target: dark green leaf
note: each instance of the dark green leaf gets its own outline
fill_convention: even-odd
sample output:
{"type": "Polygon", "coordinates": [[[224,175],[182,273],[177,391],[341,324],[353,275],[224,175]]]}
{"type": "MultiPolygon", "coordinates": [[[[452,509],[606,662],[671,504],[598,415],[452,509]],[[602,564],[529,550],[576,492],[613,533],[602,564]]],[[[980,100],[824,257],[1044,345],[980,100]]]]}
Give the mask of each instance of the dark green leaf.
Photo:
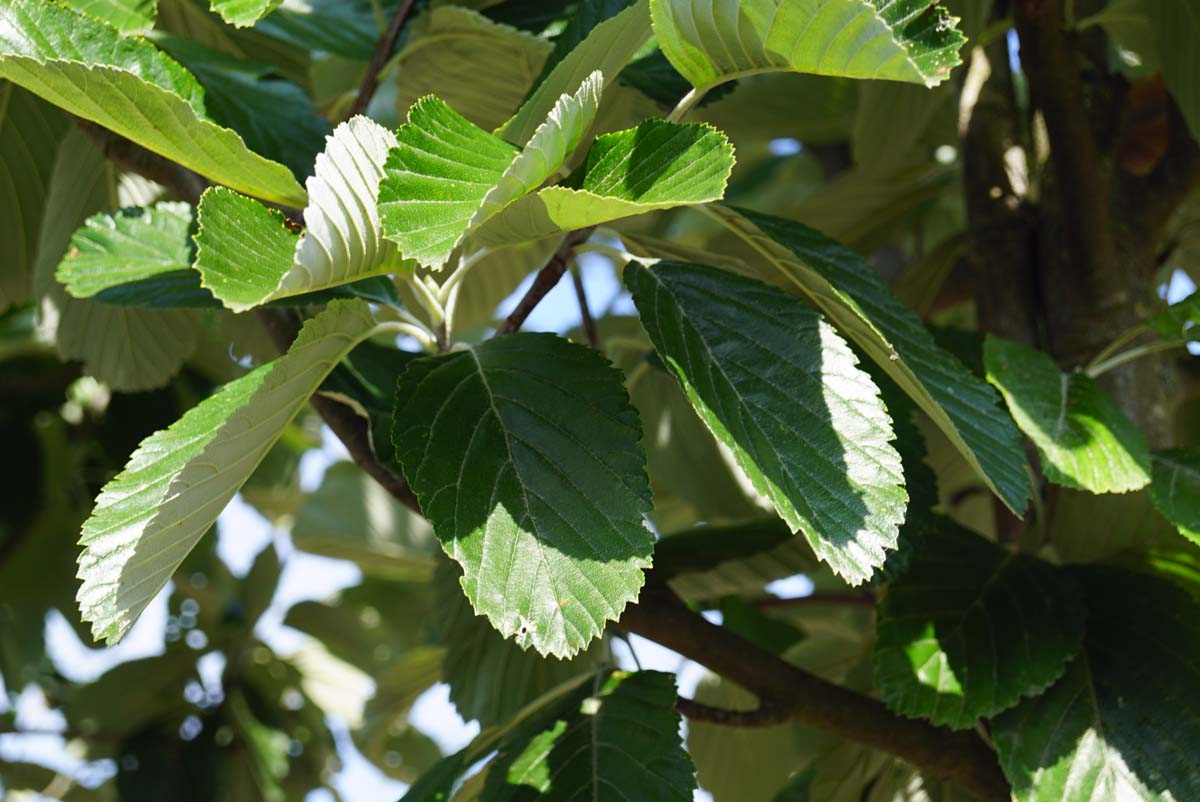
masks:
{"type": "Polygon", "coordinates": [[[4,254],[0,259],[0,313],[11,305],[25,302],[30,296],[37,257],[39,235],[59,146],[70,124],[65,116],[31,93],[7,81],[0,81],[0,241],[6,242],[4,254]]]}
{"type": "Polygon", "coordinates": [[[631,802],[690,802],[695,784],[691,762],[678,737],[679,715],[675,710],[675,687],[672,675],[655,672],[600,674],[546,713],[531,719],[506,738],[484,784],[484,798],[498,802],[536,801],[565,802],[582,796],[605,800],[616,794],[631,802]]]}
{"type": "Polygon", "coordinates": [[[759,493],[767,496],[794,531],[803,531],[813,550],[852,585],[866,580],[885,560],[885,550],[894,548],[906,501],[899,457],[891,446],[892,426],[872,380],[858,368],[853,353],[820,316],[780,290],[712,268],[666,262],[649,269],[633,263],[626,269],[626,280],[656,348],[678,377],[697,412],[721,442],[729,447],[759,493]]]}
{"type": "Polygon", "coordinates": [[[712,206],[711,211],[758,256],[756,265],[763,275],[803,293],[821,308],[841,331],[867,353],[931,418],[999,497],[1017,514],[1023,514],[1030,496],[1028,468],[1016,426],[1002,413],[994,390],[968,372],[958,360],[938,347],[916,314],[896,300],[873,267],[864,258],[810,228],[794,222],[752,212],[712,206]]]}
{"type": "Polygon", "coordinates": [[[1011,554],[946,520],[925,536],[923,548],[900,579],[890,584],[879,609],[874,660],[876,681],[888,706],[903,715],[928,717],[935,723],[958,728],[972,728],[980,718],[992,716],[1043,690],[1061,676],[1068,661],[1078,652],[1083,635],[1085,613],[1080,594],[1070,577],[1031,557],[1011,554]]]}
{"type": "Polygon", "coordinates": [[[1043,695],[1027,701],[993,722],[993,738],[1018,802],[1088,802],[1101,799],[1160,802],[1200,799],[1200,775],[1195,771],[1194,746],[1200,739],[1200,700],[1196,655],[1200,653],[1200,608],[1181,590],[1160,580],[1107,567],[1082,567],[1071,570],[1086,592],[1088,623],[1083,653],[1072,662],[1066,675],[1043,695]]]}
{"type": "Polygon", "coordinates": [[[486,615],[501,634],[543,653],[563,657],[581,651],[638,593],[654,542],[641,517],[651,508],[637,421],[617,372],[593,351],[547,334],[514,334],[454,353],[413,361],[401,378],[395,415],[395,442],[404,473],[447,552],[464,567],[463,587],[476,610],[486,615]]]}

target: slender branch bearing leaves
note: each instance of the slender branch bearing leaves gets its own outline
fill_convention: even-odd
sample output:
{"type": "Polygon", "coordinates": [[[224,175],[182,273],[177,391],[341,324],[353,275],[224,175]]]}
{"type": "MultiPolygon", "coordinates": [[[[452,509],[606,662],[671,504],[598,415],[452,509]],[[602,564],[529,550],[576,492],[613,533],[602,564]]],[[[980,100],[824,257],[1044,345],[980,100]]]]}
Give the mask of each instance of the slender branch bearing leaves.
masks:
{"type": "Polygon", "coordinates": [[[1200,316],[1200,143],[1200,15],[1193,0],[991,2],[951,0],[0,0],[0,433],[7,464],[0,492],[0,795],[104,802],[337,799],[424,802],[959,802],[1195,802],[1200,799],[1200,413],[1192,358],[1200,316]],[[74,637],[122,647],[84,653],[74,637]]]}

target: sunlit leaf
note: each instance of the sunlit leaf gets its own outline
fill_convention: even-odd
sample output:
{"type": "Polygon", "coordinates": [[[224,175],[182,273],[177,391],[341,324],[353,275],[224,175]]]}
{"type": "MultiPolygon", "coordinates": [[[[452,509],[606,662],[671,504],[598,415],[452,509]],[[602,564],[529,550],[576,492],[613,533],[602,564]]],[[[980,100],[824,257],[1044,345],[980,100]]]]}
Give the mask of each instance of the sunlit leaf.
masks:
{"type": "Polygon", "coordinates": [[[112,643],[120,639],[211,525],[333,365],[359,341],[372,333],[376,325],[365,302],[332,302],[325,312],[308,322],[287,355],[230,383],[189,411],[173,425],[142,442],[123,472],[106,485],[84,527],[81,540],[79,605],[85,619],[92,622],[93,635],[112,643]]]}
{"type": "MultiPolygon", "coordinates": [[[[552,177],[591,127],[599,101],[601,77],[593,72],[570,94],[562,95],[521,151],[478,127],[437,98],[427,97],[417,102],[409,112],[408,122],[397,132],[398,143],[389,153],[378,195],[386,236],[399,244],[405,255],[428,267],[439,269],[467,234],[552,177]]],[[[541,239],[556,232],[552,230],[526,239],[541,239]]]]}
{"type": "Polygon", "coordinates": [[[485,224],[477,234],[481,243],[494,245],[540,239],[560,232],[576,230],[651,211],[721,199],[734,163],[733,148],[722,133],[706,125],[685,125],[649,119],[635,128],[597,137],[587,155],[586,161],[563,185],[547,187],[516,202],[485,224]]]}
{"type": "Polygon", "coordinates": [[[573,91],[591,74],[598,71],[604,86],[612,86],[618,74],[651,37],[648,0],[638,0],[627,8],[595,25],[581,43],[555,63],[513,117],[496,132],[509,142],[518,143],[528,141],[554,107],[562,95],[573,91]]]}
{"type": "Polygon", "coordinates": [[[504,723],[524,707],[545,693],[574,677],[595,672],[602,664],[611,662],[602,642],[597,642],[587,651],[567,661],[544,657],[535,652],[522,650],[517,644],[501,636],[485,617],[477,615],[464,595],[460,582],[462,573],[451,561],[443,559],[435,577],[435,615],[440,641],[445,647],[441,679],[450,686],[450,699],[460,716],[467,720],[477,720],[484,728],[504,723]]]}
{"type": "Polygon", "coordinates": [[[996,392],[969,372],[956,358],[936,345],[928,330],[912,311],[897,301],[873,267],[861,256],[800,223],[716,205],[708,208],[746,246],[762,276],[801,293],[814,302],[847,337],[863,349],[924,411],[1007,506],[1022,515],[1030,497],[1028,468],[1016,426],[1002,412],[996,392]]]}
{"type": "Polygon", "coordinates": [[[39,0],[5,0],[0,5],[0,77],[11,80],[69,112],[99,124],[155,152],[180,163],[213,180],[271,201],[294,205],[304,204],[304,193],[287,168],[250,151],[240,136],[207,120],[202,90],[194,77],[144,39],[124,38],[102,22],[78,15],[65,7],[39,0]]]}
{"type": "Polygon", "coordinates": [[[960,61],[959,50],[965,42],[947,11],[934,0],[734,0],[651,0],[651,12],[658,45],[681,73],[702,90],[734,78],[770,71],[795,71],[847,77],[883,79],[937,86],[960,61]]]}
{"type": "Polygon", "coordinates": [[[1015,421],[1037,446],[1047,478],[1059,484],[1096,493],[1126,492],[1139,489],[1150,482],[1150,456],[1145,437],[1090,376],[1082,372],[1061,373],[1049,355],[1018,343],[989,336],[983,349],[989,381],[1000,390],[1015,421]]]}
{"type": "Polygon", "coordinates": [[[894,549],[906,502],[899,457],[891,445],[892,426],[872,380],[856,366],[857,360],[845,342],[812,311],[790,295],[760,283],[711,268],[665,262],[648,269],[632,262],[624,276],[656,348],[680,381],[694,407],[719,440],[733,450],[739,464],[759,492],[767,496],[794,531],[802,531],[816,554],[853,585],[865,581],[884,562],[886,549],[894,549]]]}

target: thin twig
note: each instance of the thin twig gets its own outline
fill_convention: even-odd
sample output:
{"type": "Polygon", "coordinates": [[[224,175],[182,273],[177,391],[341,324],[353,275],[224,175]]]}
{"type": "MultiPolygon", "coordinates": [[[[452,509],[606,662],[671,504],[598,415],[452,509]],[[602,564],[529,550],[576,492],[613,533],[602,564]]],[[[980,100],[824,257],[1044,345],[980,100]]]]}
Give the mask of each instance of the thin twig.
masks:
{"type": "Polygon", "coordinates": [[[596,323],[590,311],[585,288],[578,267],[572,267],[570,271],[574,288],[579,305],[583,328],[589,345],[594,348],[598,347],[599,341],[596,323]]]}
{"type": "Polygon", "coordinates": [[[539,272],[530,288],[497,332],[496,337],[518,331],[533,310],[561,279],[574,255],[575,247],[589,237],[595,227],[594,226],[569,233],[547,263],[539,272]]]}
{"type": "Polygon", "coordinates": [[[412,13],[416,0],[404,0],[396,12],[388,28],[378,43],[350,110],[348,117],[353,117],[365,112],[378,87],[379,75],[394,50],[400,34],[412,13]]]}
{"type": "Polygon", "coordinates": [[[762,704],[754,710],[735,710],[712,706],[683,697],[678,697],[676,703],[676,709],[685,717],[692,721],[738,728],[758,728],[775,726],[790,721],[793,716],[783,708],[767,704],[762,704]]]}
{"type": "Polygon", "coordinates": [[[1151,354],[1178,349],[1186,346],[1187,342],[1183,340],[1170,340],[1145,344],[1137,347],[1131,348],[1095,365],[1090,366],[1086,371],[1087,375],[1094,379],[1109,371],[1133,361],[1151,354]]]}

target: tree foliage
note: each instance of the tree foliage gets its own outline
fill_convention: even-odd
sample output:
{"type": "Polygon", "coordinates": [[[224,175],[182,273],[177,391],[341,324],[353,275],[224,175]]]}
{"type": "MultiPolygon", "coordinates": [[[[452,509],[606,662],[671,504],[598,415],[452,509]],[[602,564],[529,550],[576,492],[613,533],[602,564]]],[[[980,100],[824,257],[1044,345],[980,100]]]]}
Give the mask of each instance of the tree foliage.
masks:
{"type": "Polygon", "coordinates": [[[339,770],[356,749],[408,800],[690,800],[699,788],[719,802],[1195,800],[1200,797],[1194,749],[1200,738],[1200,427],[1195,394],[1200,163],[1196,3],[1170,0],[0,0],[0,435],[8,449],[0,499],[0,792],[80,800],[358,798],[339,770]],[[413,711],[439,682],[460,715],[484,728],[450,753],[413,711]],[[134,631],[163,647],[136,660],[99,650],[96,676],[64,662],[74,640],[118,645],[134,631]],[[245,515],[259,515],[274,541],[235,566],[245,515]],[[660,671],[635,635],[660,643],[710,672],[660,671]]]}

